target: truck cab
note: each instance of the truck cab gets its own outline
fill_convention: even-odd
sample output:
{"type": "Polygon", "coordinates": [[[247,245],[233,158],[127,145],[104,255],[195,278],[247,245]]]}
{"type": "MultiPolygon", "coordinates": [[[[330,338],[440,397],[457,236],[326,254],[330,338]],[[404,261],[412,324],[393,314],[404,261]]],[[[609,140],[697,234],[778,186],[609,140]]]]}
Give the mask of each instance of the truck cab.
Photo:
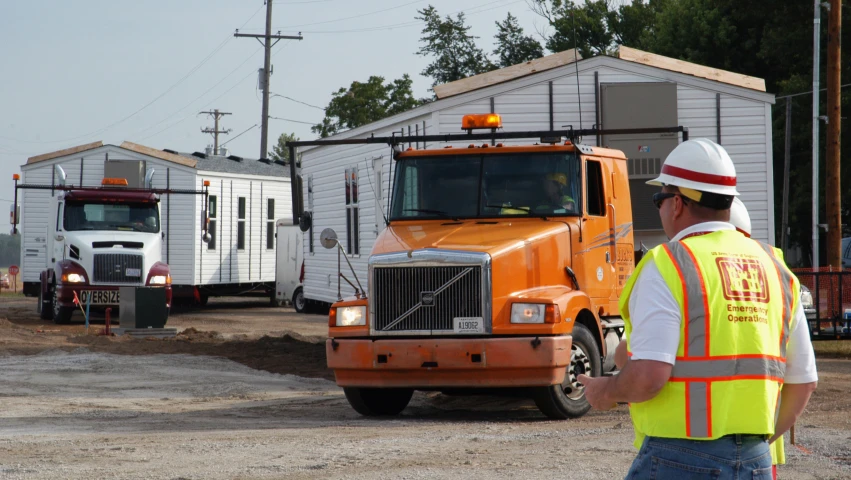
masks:
{"type": "Polygon", "coordinates": [[[126,179],[105,178],[101,188],[70,188],[59,193],[51,200],[52,221],[48,228],[47,244],[48,266],[40,275],[39,311],[43,319],[52,319],[56,324],[68,323],[77,306],[100,308],[119,306],[119,288],[123,286],[156,286],[165,288],[167,308],[171,305],[171,278],[168,265],[161,261],[162,235],[158,194],[126,188],[126,179]]]}
{"type": "MultiPolygon", "coordinates": [[[[388,224],[375,243],[369,259],[368,295],[357,295],[334,304],[330,310],[327,360],[352,407],[363,415],[394,415],[404,410],[414,390],[434,390],[449,393],[472,393],[479,390],[528,394],[547,417],[559,419],[582,416],[591,408],[576,377],[583,373],[598,376],[614,370],[614,350],[624,330],[618,311],[618,297],[634,266],[632,215],[625,157],[621,151],[583,145],[559,138],[543,138],[530,145],[509,145],[493,142],[420,150],[410,148],[395,155],[393,192],[388,224]]],[[[465,127],[492,126],[499,122],[498,115],[465,116],[465,127]]]]}

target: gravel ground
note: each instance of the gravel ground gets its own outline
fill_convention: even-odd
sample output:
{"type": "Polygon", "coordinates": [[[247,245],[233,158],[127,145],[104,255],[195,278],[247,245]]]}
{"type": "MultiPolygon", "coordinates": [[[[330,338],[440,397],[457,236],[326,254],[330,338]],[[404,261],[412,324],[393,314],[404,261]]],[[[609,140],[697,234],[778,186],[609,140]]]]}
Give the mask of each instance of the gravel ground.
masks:
{"type": "MultiPolygon", "coordinates": [[[[174,340],[134,340],[83,335],[76,326],[58,328],[36,324],[19,304],[0,305],[0,315],[12,320],[0,323],[0,399],[0,479],[207,479],[432,478],[457,480],[471,478],[622,478],[635,454],[632,428],[625,406],[611,412],[594,412],[580,419],[562,422],[546,420],[529,401],[494,397],[456,397],[418,393],[400,417],[383,420],[367,419],[354,413],[324,367],[321,338],[315,338],[323,317],[295,315],[291,310],[239,307],[214,308],[175,315],[169,325],[187,329],[195,317],[206,321],[174,340]]],[[[796,430],[797,447],[787,443],[788,465],[781,467],[781,478],[812,479],[851,478],[851,428],[846,407],[851,386],[851,360],[819,360],[821,384],[796,430]]]]}

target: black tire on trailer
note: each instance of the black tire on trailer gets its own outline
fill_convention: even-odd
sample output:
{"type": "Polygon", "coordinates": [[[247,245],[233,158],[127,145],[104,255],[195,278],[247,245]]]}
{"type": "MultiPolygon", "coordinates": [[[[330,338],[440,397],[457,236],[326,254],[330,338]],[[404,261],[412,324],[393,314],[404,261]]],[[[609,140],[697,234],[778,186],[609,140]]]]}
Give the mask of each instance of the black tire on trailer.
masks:
{"type": "Polygon", "coordinates": [[[51,320],[53,317],[53,311],[52,296],[48,296],[48,299],[45,299],[43,289],[40,283],[39,288],[38,306],[37,310],[41,319],[46,320],[51,320]]]}
{"type": "Polygon", "coordinates": [[[303,288],[299,287],[294,291],[293,296],[292,303],[295,310],[299,313],[305,313],[308,308],[308,302],[303,293],[303,288]]]}
{"type": "Polygon", "coordinates": [[[209,300],[209,295],[203,294],[202,293],[199,297],[199,306],[203,306],[202,307],[207,305],[209,300]]]}
{"type": "Polygon", "coordinates": [[[74,307],[63,307],[59,305],[57,290],[54,284],[52,291],[52,300],[51,304],[52,308],[52,316],[55,324],[69,324],[74,310],[74,307]]]}
{"type": "Polygon", "coordinates": [[[344,393],[348,401],[355,411],[365,416],[394,416],[399,414],[405,409],[413,395],[413,389],[399,388],[376,388],[344,387],[344,393]]]}
{"type": "Polygon", "coordinates": [[[584,395],[584,388],[577,382],[576,378],[580,373],[596,377],[602,375],[602,361],[599,347],[590,330],[582,324],[576,323],[573,330],[573,339],[571,357],[571,362],[567,369],[564,382],[558,385],[536,388],[533,397],[540,411],[550,418],[560,420],[580,417],[589,411],[591,407],[584,395]]]}

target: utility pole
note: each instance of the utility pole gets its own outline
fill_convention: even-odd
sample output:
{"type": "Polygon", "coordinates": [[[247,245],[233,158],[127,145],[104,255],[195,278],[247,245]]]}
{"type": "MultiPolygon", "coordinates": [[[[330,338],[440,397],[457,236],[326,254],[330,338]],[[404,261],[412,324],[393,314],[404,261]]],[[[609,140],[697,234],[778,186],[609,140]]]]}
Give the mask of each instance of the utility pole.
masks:
{"type": "Polygon", "coordinates": [[[827,240],[827,265],[838,268],[842,268],[841,243],[842,235],[840,182],[841,124],[841,26],[842,4],[841,0],[830,0],[829,9],[828,36],[827,110],[828,116],[827,150],[826,159],[826,189],[825,196],[826,202],[827,240]]]}
{"type": "Polygon", "coordinates": [[[300,33],[296,36],[290,36],[280,35],[279,31],[277,35],[271,35],[272,3],[273,0],[266,0],[266,20],[265,35],[251,34],[240,34],[237,29],[234,35],[236,37],[252,37],[258,39],[263,46],[265,51],[264,60],[263,79],[262,83],[263,93],[261,124],[261,135],[260,158],[266,158],[268,154],[267,146],[268,142],[269,97],[271,49],[280,39],[302,40],[303,38],[300,33]],[[275,42],[271,43],[274,38],[275,42]]]}
{"type": "Polygon", "coordinates": [[[231,132],[231,129],[223,130],[219,130],[219,119],[225,115],[230,115],[233,113],[227,112],[221,112],[217,109],[211,111],[203,111],[198,113],[202,114],[206,114],[210,115],[214,117],[214,129],[210,129],[209,127],[202,129],[202,133],[209,133],[213,135],[214,139],[214,147],[213,154],[218,155],[219,151],[219,147],[218,136],[220,133],[227,134],[231,132]]]}
{"type": "Polygon", "coordinates": [[[820,267],[819,256],[819,190],[819,130],[821,118],[819,114],[820,106],[820,33],[822,0],[814,0],[814,23],[813,56],[813,97],[812,150],[812,244],[812,266],[815,270],[820,267]]]}

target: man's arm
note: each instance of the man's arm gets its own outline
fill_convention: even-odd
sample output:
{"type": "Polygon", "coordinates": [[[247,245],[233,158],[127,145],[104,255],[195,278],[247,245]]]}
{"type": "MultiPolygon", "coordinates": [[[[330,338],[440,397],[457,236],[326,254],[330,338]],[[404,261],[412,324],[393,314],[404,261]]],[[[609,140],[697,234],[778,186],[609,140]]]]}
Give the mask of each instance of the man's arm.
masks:
{"type": "Polygon", "coordinates": [[[639,403],[647,401],[655,397],[665,385],[670,377],[673,365],[663,362],[651,360],[629,360],[618,375],[607,377],[589,377],[585,375],[579,375],[578,379],[585,387],[585,395],[592,407],[601,410],[607,410],[612,408],[618,403],[639,403]]]}
{"type": "Polygon", "coordinates": [[[616,367],[619,370],[623,369],[626,364],[628,359],[627,344],[626,340],[621,340],[621,341],[616,348],[614,359],[616,367]]]}
{"type": "Polygon", "coordinates": [[[812,382],[801,384],[786,384],[782,386],[780,411],[776,422],[774,435],[770,438],[769,443],[772,443],[779,438],[794,425],[797,419],[803,412],[812,393],[816,390],[817,382],[812,382]]]}

